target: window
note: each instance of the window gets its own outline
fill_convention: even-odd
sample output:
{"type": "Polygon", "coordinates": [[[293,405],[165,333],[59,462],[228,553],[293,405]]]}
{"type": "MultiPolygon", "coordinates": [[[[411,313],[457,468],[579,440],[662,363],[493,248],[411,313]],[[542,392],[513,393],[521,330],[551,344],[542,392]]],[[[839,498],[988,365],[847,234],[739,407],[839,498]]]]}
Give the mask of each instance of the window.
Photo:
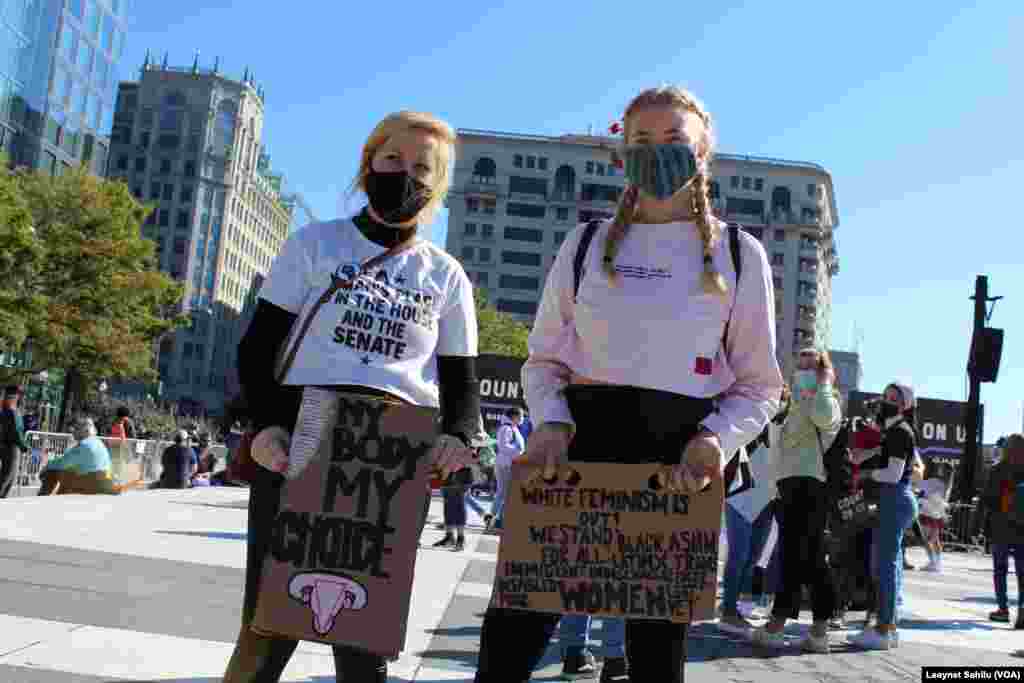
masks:
{"type": "Polygon", "coordinates": [[[813,198],[817,197],[817,188],[815,184],[807,184],[807,191],[808,197],[813,198]]]}
{"type": "Polygon", "coordinates": [[[524,241],[536,243],[543,243],[543,232],[537,229],[519,228],[518,227],[506,226],[504,230],[504,238],[509,240],[524,241]]]}
{"type": "Polygon", "coordinates": [[[596,162],[596,174],[600,176],[604,176],[605,174],[605,165],[602,163],[598,162],[597,164],[596,162]]]}
{"type": "Polygon", "coordinates": [[[119,156],[116,163],[117,170],[127,170],[129,165],[127,157],[123,156],[119,156]]]}
{"type": "Polygon", "coordinates": [[[742,179],[742,188],[748,190],[752,188],[752,178],[744,176],[742,179]]]}
{"type": "Polygon", "coordinates": [[[488,240],[493,239],[494,231],[494,224],[483,224],[482,229],[482,238],[488,240]]]}
{"type": "Polygon", "coordinates": [[[554,242],[556,246],[562,244],[567,234],[565,231],[559,231],[554,233],[554,242]]]}
{"type": "Polygon", "coordinates": [[[728,197],[726,201],[726,211],[730,214],[739,214],[759,216],[763,215],[764,209],[764,201],[762,200],[728,197]]]}
{"type": "Polygon", "coordinates": [[[158,222],[158,226],[165,227],[169,225],[169,210],[165,209],[159,209],[158,222]]]}
{"type": "Polygon", "coordinates": [[[496,201],[493,199],[484,199],[482,205],[483,203],[483,213],[486,215],[496,215],[496,201]]]}
{"type": "Polygon", "coordinates": [[[534,266],[538,267],[542,264],[540,254],[528,252],[506,251],[502,251],[502,262],[506,264],[529,266],[534,266]]]}
{"type": "Polygon", "coordinates": [[[181,187],[180,200],[183,203],[188,203],[192,201],[193,193],[193,187],[185,185],[181,187]]]}
{"type": "Polygon", "coordinates": [[[774,241],[785,241],[785,230],[781,229],[774,229],[774,241]]]}
{"type": "Polygon", "coordinates": [[[150,195],[150,199],[159,199],[161,194],[162,186],[159,182],[152,182],[151,185],[150,195]]]}
{"type": "Polygon", "coordinates": [[[773,276],[773,286],[776,291],[782,291],[783,287],[783,280],[781,276],[773,276]]]}
{"type": "Polygon", "coordinates": [[[195,355],[198,360],[203,360],[205,356],[205,352],[204,345],[200,343],[195,343],[195,355]]]}
{"type": "Polygon", "coordinates": [[[594,172],[594,167],[595,165],[593,161],[588,161],[587,160],[585,170],[586,174],[593,174],[594,172]]]}
{"type": "Polygon", "coordinates": [[[158,137],[157,146],[161,149],[170,150],[177,149],[180,144],[180,136],[175,134],[163,134],[158,137]]]}
{"type": "Polygon", "coordinates": [[[187,239],[185,238],[179,237],[174,239],[174,253],[181,255],[186,253],[187,247],[187,239]]]}
{"type": "Polygon", "coordinates": [[[556,210],[556,219],[560,221],[569,221],[569,209],[566,207],[557,207],[556,210]]]}
{"type": "Polygon", "coordinates": [[[496,174],[496,164],[493,159],[486,157],[482,157],[475,162],[473,173],[473,181],[480,183],[494,183],[496,174]]]}
{"type": "Polygon", "coordinates": [[[719,185],[717,181],[710,182],[710,188],[709,193],[711,199],[718,199],[720,196],[720,189],[719,185]]]}
{"type": "Polygon", "coordinates": [[[772,260],[771,262],[773,266],[784,266],[784,254],[776,252],[772,254],[772,260]]]}
{"type": "Polygon", "coordinates": [[[132,189],[133,196],[141,200],[143,196],[143,190],[142,186],[137,186],[132,189]]]}
{"type": "Polygon", "coordinates": [[[518,154],[514,155],[513,165],[517,168],[522,168],[524,160],[523,155],[518,154]]]}
{"type": "Polygon", "coordinates": [[[526,178],[518,176],[511,176],[509,180],[509,192],[534,195],[538,195],[542,197],[547,197],[547,180],[543,178],[526,178]]]}
{"type": "Polygon", "coordinates": [[[146,168],[146,157],[140,157],[135,159],[135,171],[139,173],[145,172],[146,168]]]}
{"type": "Polygon", "coordinates": [[[188,228],[190,223],[191,215],[190,211],[186,210],[179,210],[177,215],[177,219],[176,228],[188,228]]]}
{"type": "Polygon", "coordinates": [[[169,159],[161,159],[160,162],[159,174],[168,174],[172,173],[172,161],[169,159]]]}
{"type": "Polygon", "coordinates": [[[730,187],[733,189],[738,189],[740,186],[740,180],[739,176],[730,176],[730,187]]]}
{"type": "Polygon", "coordinates": [[[479,200],[475,198],[466,198],[467,213],[474,213],[479,212],[479,208],[480,204],[479,200]]]}
{"type": "Polygon", "coordinates": [[[617,202],[622,189],[612,185],[606,185],[587,183],[583,183],[581,190],[581,201],[592,201],[617,202]]]}
{"type": "Polygon", "coordinates": [[[545,207],[541,206],[526,204],[509,202],[506,206],[506,213],[510,216],[517,216],[529,218],[544,218],[545,214],[545,207]]]}
{"type": "Polygon", "coordinates": [[[502,312],[527,315],[535,315],[537,308],[536,302],[501,299],[497,303],[497,310],[502,312]]]}
{"type": "Polygon", "coordinates": [[[476,272],[476,284],[486,286],[489,282],[489,273],[485,272],[476,272]]]}
{"type": "Polygon", "coordinates": [[[536,157],[531,155],[526,156],[526,168],[531,169],[535,168],[536,164],[536,157]]]}
{"type": "Polygon", "coordinates": [[[764,183],[763,178],[756,178],[754,182],[754,190],[759,192],[763,191],[764,183]]]}
{"type": "Polygon", "coordinates": [[[478,254],[478,260],[483,263],[489,263],[491,260],[491,248],[480,248],[478,254]]]}
{"type": "Polygon", "coordinates": [[[544,157],[538,157],[538,170],[548,170],[548,158],[544,157]]]}
{"type": "Polygon", "coordinates": [[[513,275],[500,275],[499,287],[505,289],[509,289],[535,291],[539,289],[540,285],[540,281],[538,277],[521,276],[513,275]]]}
{"type": "Polygon", "coordinates": [[[477,225],[474,223],[466,223],[464,226],[464,236],[475,236],[477,232],[477,225]]]}
{"type": "Polygon", "coordinates": [[[147,150],[150,145],[151,137],[151,133],[148,131],[141,131],[139,139],[139,145],[147,150]]]}
{"type": "Polygon", "coordinates": [[[192,342],[185,342],[183,345],[183,358],[189,359],[193,357],[194,346],[192,342]]]}
{"type": "Polygon", "coordinates": [[[162,199],[165,201],[173,201],[174,195],[174,185],[169,183],[163,185],[163,190],[162,199]]]}
{"type": "Polygon", "coordinates": [[[474,257],[474,251],[475,251],[473,247],[463,247],[461,253],[461,258],[466,261],[472,261],[474,257]]]}
{"type": "Polygon", "coordinates": [[[184,161],[184,177],[195,177],[195,161],[184,161]]]}

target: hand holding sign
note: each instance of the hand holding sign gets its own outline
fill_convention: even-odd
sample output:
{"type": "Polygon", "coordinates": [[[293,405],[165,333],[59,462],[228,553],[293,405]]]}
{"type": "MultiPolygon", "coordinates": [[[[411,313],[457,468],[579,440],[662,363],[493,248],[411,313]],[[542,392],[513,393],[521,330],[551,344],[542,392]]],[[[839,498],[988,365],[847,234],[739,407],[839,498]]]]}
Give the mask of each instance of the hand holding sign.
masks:
{"type": "Polygon", "coordinates": [[[540,467],[543,479],[552,480],[557,477],[559,468],[567,462],[567,454],[569,445],[572,439],[572,428],[569,424],[555,423],[543,423],[534,430],[530,435],[526,451],[521,461],[540,467]]]}
{"type": "Polygon", "coordinates": [[[684,493],[696,493],[706,488],[715,474],[719,471],[723,457],[723,453],[718,437],[712,434],[699,433],[688,442],[681,459],[680,464],[674,466],[668,481],[668,487],[672,490],[684,493]]]}
{"type": "Polygon", "coordinates": [[[252,447],[252,458],[261,466],[271,471],[283,474],[288,470],[290,438],[287,432],[279,426],[272,426],[262,430],[253,438],[252,447]]]}

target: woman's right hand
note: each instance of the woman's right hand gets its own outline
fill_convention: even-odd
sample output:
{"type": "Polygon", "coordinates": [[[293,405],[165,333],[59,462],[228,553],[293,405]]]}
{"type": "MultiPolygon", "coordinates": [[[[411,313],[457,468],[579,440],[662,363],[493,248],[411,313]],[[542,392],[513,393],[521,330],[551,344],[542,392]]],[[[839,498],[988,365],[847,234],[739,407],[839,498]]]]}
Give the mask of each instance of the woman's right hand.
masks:
{"type": "Polygon", "coordinates": [[[251,447],[253,460],[266,469],[284,475],[288,468],[289,462],[288,454],[290,445],[290,437],[287,431],[277,425],[262,429],[254,438],[251,447]]]}
{"type": "Polygon", "coordinates": [[[559,468],[567,462],[567,456],[568,448],[573,436],[572,425],[560,423],[545,423],[540,425],[530,434],[523,460],[529,464],[541,467],[543,479],[552,480],[559,473],[559,468]]]}

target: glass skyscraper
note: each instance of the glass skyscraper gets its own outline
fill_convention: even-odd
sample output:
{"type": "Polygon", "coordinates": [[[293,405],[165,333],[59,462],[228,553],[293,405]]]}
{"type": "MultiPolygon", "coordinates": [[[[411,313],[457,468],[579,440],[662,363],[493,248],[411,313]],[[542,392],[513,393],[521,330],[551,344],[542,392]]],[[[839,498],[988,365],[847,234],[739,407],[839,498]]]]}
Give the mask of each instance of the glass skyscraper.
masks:
{"type": "Polygon", "coordinates": [[[118,66],[124,46],[126,19],[131,0],[0,0],[0,149],[16,164],[58,174],[73,166],[85,164],[92,173],[103,175],[106,170],[111,129],[120,74],[118,66]]]}

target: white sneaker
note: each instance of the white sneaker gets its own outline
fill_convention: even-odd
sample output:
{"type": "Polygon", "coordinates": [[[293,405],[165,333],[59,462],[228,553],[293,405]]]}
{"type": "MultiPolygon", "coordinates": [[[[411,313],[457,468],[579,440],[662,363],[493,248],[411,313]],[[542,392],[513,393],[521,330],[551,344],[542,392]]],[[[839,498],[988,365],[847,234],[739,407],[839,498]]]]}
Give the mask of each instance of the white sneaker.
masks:
{"type": "Polygon", "coordinates": [[[886,650],[895,649],[898,645],[898,636],[894,636],[894,632],[880,633],[876,628],[865,629],[865,630],[858,634],[848,637],[848,642],[852,645],[859,648],[867,650],[886,650]]]}
{"type": "Polygon", "coordinates": [[[828,634],[821,636],[817,636],[812,632],[800,641],[799,646],[803,651],[813,653],[826,654],[830,654],[830,642],[828,634]]]}

